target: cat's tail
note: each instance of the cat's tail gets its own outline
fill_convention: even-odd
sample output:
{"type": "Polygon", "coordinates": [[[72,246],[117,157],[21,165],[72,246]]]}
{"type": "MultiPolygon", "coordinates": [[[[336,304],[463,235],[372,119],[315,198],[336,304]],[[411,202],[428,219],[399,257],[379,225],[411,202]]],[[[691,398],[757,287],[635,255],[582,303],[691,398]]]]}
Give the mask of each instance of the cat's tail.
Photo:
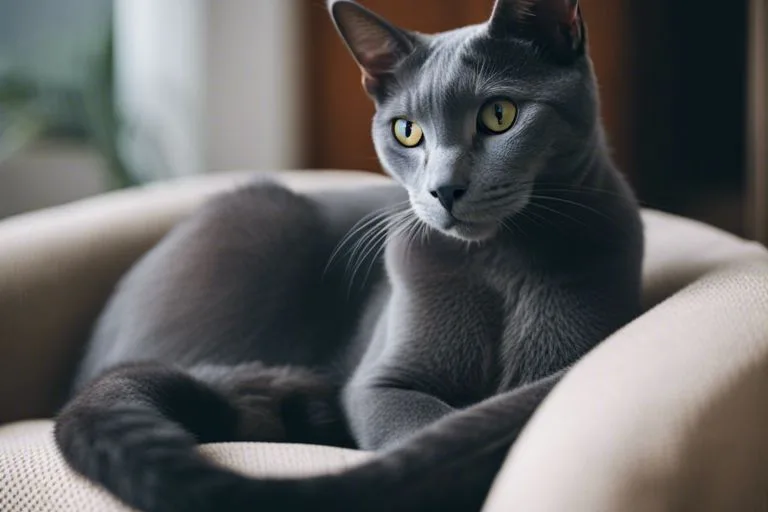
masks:
{"type": "Polygon", "coordinates": [[[56,442],[66,461],[77,472],[102,485],[126,503],[141,510],[156,512],[175,511],[179,512],[261,510],[253,507],[268,492],[275,492],[276,503],[293,503],[280,498],[279,484],[261,486],[245,477],[214,465],[196,451],[199,443],[235,441],[284,441],[352,446],[339,405],[338,391],[321,377],[302,369],[264,367],[258,363],[235,366],[200,366],[186,372],[155,363],[138,363],[119,367],[109,371],[81,390],[58,414],[54,431],[56,442]]]}
{"type": "MultiPolygon", "coordinates": [[[[230,386],[212,386],[188,375],[157,365],[139,365],[113,370],[78,395],[62,412],[56,423],[56,440],[69,465],[88,478],[101,484],[122,500],[138,509],[154,512],[179,511],[280,512],[298,510],[349,511],[461,511],[478,510],[514,439],[560,376],[554,376],[451,415],[424,430],[394,450],[386,452],[361,465],[341,473],[300,479],[252,479],[215,465],[196,451],[196,443],[241,439],[244,417],[230,386]]],[[[282,398],[269,405],[281,417],[282,427],[270,427],[264,431],[307,433],[306,442],[334,442],[345,439],[332,409],[336,397],[307,392],[301,377],[293,387],[282,384],[277,389],[282,398]],[[307,434],[311,429],[321,434],[307,434]]],[[[286,440],[302,441],[289,435],[286,440]]]]}

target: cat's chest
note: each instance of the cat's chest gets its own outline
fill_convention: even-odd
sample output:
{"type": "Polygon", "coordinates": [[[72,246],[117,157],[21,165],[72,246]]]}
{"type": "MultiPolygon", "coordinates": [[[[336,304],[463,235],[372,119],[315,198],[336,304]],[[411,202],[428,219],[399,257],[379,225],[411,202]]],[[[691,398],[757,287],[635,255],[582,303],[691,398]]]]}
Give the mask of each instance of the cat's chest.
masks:
{"type": "Polygon", "coordinates": [[[498,332],[498,336],[484,336],[483,345],[502,345],[509,341],[504,338],[504,332],[510,332],[509,327],[519,322],[533,304],[537,291],[548,286],[548,276],[552,274],[546,271],[544,262],[531,251],[512,245],[501,247],[475,247],[443,241],[434,244],[388,247],[387,260],[390,279],[403,285],[404,289],[430,303],[452,304],[451,310],[474,313],[471,317],[452,315],[456,320],[460,319],[463,324],[482,324],[491,322],[501,326],[500,330],[477,329],[490,334],[498,332]]]}
{"type": "Polygon", "coordinates": [[[408,332],[394,338],[407,341],[398,344],[398,352],[402,351],[412,371],[431,383],[430,388],[439,386],[441,395],[448,395],[464,404],[485,398],[495,393],[505,378],[507,362],[504,355],[515,342],[519,326],[524,324],[531,309],[533,292],[543,284],[541,275],[533,268],[525,254],[510,249],[500,254],[444,245],[438,253],[426,247],[409,247],[408,253],[389,249],[388,258],[390,278],[397,283],[394,304],[403,306],[393,317],[401,328],[407,324],[408,332]]]}
{"type": "Polygon", "coordinates": [[[473,280],[470,284],[463,280],[456,283],[455,291],[443,310],[419,307],[410,310],[415,313],[406,323],[416,336],[401,345],[404,366],[418,376],[423,389],[436,394],[455,407],[467,406],[494,395],[507,387],[514,364],[510,364],[509,356],[513,353],[525,359],[519,351],[528,349],[526,345],[518,343],[520,333],[524,331],[530,317],[535,316],[526,297],[529,287],[534,285],[524,278],[516,278],[503,289],[491,287],[485,283],[473,280]]]}

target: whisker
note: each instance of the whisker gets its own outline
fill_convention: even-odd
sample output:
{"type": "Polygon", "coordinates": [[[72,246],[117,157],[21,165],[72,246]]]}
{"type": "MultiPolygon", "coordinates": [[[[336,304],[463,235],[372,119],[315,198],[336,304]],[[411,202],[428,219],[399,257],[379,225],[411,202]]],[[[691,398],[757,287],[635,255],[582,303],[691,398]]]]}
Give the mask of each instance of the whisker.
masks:
{"type": "Polygon", "coordinates": [[[601,211],[587,205],[578,202],[560,198],[548,196],[532,195],[530,197],[535,199],[552,201],[566,204],[581,208],[585,210],[593,213],[605,219],[615,226],[621,229],[623,227],[612,218],[608,215],[601,211]]]}
{"type": "MultiPolygon", "coordinates": [[[[513,205],[518,201],[508,201],[503,203],[487,204],[483,204],[481,208],[473,208],[472,214],[481,216],[490,212],[492,212],[505,209],[513,205]]],[[[470,203],[473,207],[476,203],[470,203]]]]}
{"type": "Polygon", "coordinates": [[[517,225],[513,222],[511,218],[507,218],[509,219],[504,219],[499,222],[504,230],[510,232],[508,233],[516,234],[518,230],[517,225]]]}
{"type": "Polygon", "coordinates": [[[543,205],[539,203],[532,202],[528,205],[532,207],[534,206],[556,214],[566,218],[583,226],[584,227],[590,227],[589,225],[583,222],[579,219],[575,217],[569,215],[556,209],[543,205]]]}
{"type": "Polygon", "coordinates": [[[592,193],[610,196],[627,203],[634,207],[635,203],[643,207],[658,208],[650,203],[631,197],[619,192],[602,188],[578,184],[570,184],[566,182],[550,182],[534,180],[520,182],[519,185],[534,185],[539,192],[553,192],[570,193],[568,192],[587,194],[592,193]],[[559,187],[556,188],[538,189],[539,187],[559,187]]]}
{"type": "Polygon", "coordinates": [[[538,226],[542,226],[541,221],[547,221],[547,218],[532,211],[527,207],[517,213],[519,215],[523,218],[534,223],[538,226]]]}
{"type": "Polygon", "coordinates": [[[598,194],[606,196],[634,207],[636,203],[640,203],[643,206],[649,206],[649,205],[623,194],[613,191],[596,188],[583,187],[566,188],[537,188],[535,191],[547,193],[569,193],[586,195],[584,194],[598,194]]]}
{"type": "Polygon", "coordinates": [[[551,192],[573,192],[588,193],[593,192],[597,194],[609,195],[622,200],[633,202],[631,198],[622,193],[602,188],[585,185],[570,184],[566,182],[558,182],[554,181],[550,182],[537,180],[527,180],[523,181],[511,181],[492,186],[487,188],[488,192],[504,191],[511,188],[518,189],[523,187],[532,185],[542,192],[538,187],[559,187],[557,188],[547,188],[546,191],[551,192]]]}
{"type": "Polygon", "coordinates": [[[367,258],[376,247],[385,243],[392,224],[401,218],[406,217],[411,213],[409,209],[393,214],[379,222],[366,233],[361,238],[355,246],[354,250],[347,263],[346,272],[348,278],[350,282],[350,290],[355,278],[356,274],[367,258]],[[354,264],[351,274],[349,272],[349,266],[354,264]]]}
{"type": "Polygon", "coordinates": [[[481,198],[479,202],[485,204],[504,199],[507,199],[510,195],[515,194],[519,194],[520,192],[519,190],[515,190],[511,193],[509,192],[505,192],[495,195],[488,196],[481,198]]]}
{"type": "Polygon", "coordinates": [[[392,221],[386,230],[383,242],[379,244],[379,246],[371,258],[363,280],[363,286],[368,280],[371,272],[374,266],[386,248],[386,243],[393,229],[396,229],[405,222],[409,222],[410,216],[414,215],[412,211],[408,210],[407,211],[400,213],[397,217],[392,219],[392,221]]]}
{"type": "Polygon", "coordinates": [[[381,256],[386,247],[386,242],[381,244],[380,244],[378,248],[371,259],[363,279],[363,287],[369,278],[372,270],[374,266],[381,256]]]}
{"type": "Polygon", "coordinates": [[[324,270],[324,274],[327,272],[341,252],[344,247],[349,243],[356,234],[381,220],[382,216],[386,215],[387,211],[378,210],[365,216],[352,227],[342,238],[337,244],[329,258],[329,259],[324,270]]]}
{"type": "Polygon", "coordinates": [[[372,239],[376,238],[379,232],[386,227],[389,218],[382,218],[373,225],[369,227],[367,231],[363,233],[351,248],[347,250],[344,256],[347,261],[346,266],[346,270],[348,273],[350,265],[354,263],[356,259],[365,249],[371,241],[372,239]]]}
{"type": "MultiPolygon", "coordinates": [[[[385,217],[394,214],[398,210],[407,206],[408,201],[404,201],[399,203],[382,208],[366,215],[352,226],[348,232],[342,238],[337,244],[328,260],[322,275],[325,275],[340,254],[344,247],[348,245],[357,234],[366,229],[370,229],[385,217]]],[[[349,249],[345,252],[344,256],[349,255],[349,249]]]]}
{"type": "Polygon", "coordinates": [[[417,220],[414,217],[409,224],[406,231],[406,255],[407,259],[410,259],[412,246],[415,240],[415,235],[417,234],[419,225],[417,220]]]}
{"type": "MultiPolygon", "coordinates": [[[[361,252],[361,256],[357,260],[353,268],[351,273],[348,277],[348,296],[350,298],[356,277],[358,272],[372,251],[376,250],[384,244],[387,234],[386,226],[384,229],[379,229],[376,234],[368,238],[369,241],[361,252]]],[[[361,285],[364,286],[367,281],[367,274],[365,279],[361,285]]]]}
{"type": "Polygon", "coordinates": [[[422,245],[426,244],[427,242],[428,228],[425,223],[420,223],[421,232],[420,241],[422,245]]]}

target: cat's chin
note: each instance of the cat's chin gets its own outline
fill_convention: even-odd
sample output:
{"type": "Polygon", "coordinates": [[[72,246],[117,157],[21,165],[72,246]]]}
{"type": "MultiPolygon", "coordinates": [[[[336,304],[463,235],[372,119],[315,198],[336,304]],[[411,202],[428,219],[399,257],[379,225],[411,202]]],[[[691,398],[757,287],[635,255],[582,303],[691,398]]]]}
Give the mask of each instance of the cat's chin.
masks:
{"type": "Polygon", "coordinates": [[[473,223],[461,221],[456,221],[449,226],[445,226],[439,230],[452,237],[469,242],[480,242],[488,240],[496,236],[499,230],[498,224],[492,223],[473,223]]]}
{"type": "Polygon", "coordinates": [[[476,220],[471,221],[442,212],[434,213],[427,215],[414,208],[417,216],[425,224],[436,231],[452,238],[467,242],[481,242],[489,240],[495,237],[500,232],[500,226],[498,222],[490,219],[476,220]]]}

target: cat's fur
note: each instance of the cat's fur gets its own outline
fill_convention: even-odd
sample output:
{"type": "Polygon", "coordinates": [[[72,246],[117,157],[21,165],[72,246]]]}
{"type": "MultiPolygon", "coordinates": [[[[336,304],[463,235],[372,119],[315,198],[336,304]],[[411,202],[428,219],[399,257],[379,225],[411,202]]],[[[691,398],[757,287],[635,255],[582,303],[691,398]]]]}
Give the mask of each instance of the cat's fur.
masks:
{"type": "Polygon", "coordinates": [[[57,418],[56,441],[69,465],[137,508],[150,511],[422,510],[477,510],[514,439],[537,406],[568,367],[638,312],[643,231],[634,197],[611,163],[598,114],[597,88],[586,50],[584,27],[576,0],[498,0],[489,23],[431,36],[399,30],[351,1],[329,2],[333,18],[363,73],[363,84],[377,106],[372,135],[382,164],[400,185],[299,195],[262,180],[216,199],[171,232],[125,276],[98,323],[78,376],[76,395],[57,418]],[[384,450],[370,462],[338,474],[301,479],[252,479],[211,464],[195,450],[196,443],[233,440],[308,442],[384,450]],[[476,114],[486,99],[508,97],[520,107],[517,123],[503,135],[479,133],[476,114]],[[418,121],[426,135],[420,147],[404,148],[392,136],[392,119],[401,116],[418,121]],[[462,187],[449,211],[432,192],[443,186],[462,187]],[[380,209],[394,220],[377,223],[368,215],[380,209]],[[379,253],[387,236],[383,265],[379,253]],[[373,220],[353,229],[362,218],[373,220]]]}

